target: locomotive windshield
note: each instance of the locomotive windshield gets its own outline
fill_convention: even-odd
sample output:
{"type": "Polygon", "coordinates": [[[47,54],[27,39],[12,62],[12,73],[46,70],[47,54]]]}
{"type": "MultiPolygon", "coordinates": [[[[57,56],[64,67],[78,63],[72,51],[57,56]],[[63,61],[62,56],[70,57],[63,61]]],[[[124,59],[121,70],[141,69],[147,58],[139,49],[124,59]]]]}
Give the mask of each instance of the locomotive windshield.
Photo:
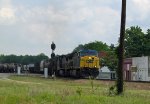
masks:
{"type": "Polygon", "coordinates": [[[82,50],[81,52],[80,50],[80,55],[81,57],[86,56],[98,56],[98,52],[94,50],[82,50]]]}

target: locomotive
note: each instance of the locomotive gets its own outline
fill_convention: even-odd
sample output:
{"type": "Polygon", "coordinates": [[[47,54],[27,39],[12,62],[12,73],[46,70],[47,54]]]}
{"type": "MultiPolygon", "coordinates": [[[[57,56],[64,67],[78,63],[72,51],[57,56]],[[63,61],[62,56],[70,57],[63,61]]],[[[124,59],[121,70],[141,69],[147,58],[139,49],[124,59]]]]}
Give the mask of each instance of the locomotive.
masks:
{"type": "Polygon", "coordinates": [[[69,54],[65,55],[58,55],[52,58],[47,61],[44,62],[44,66],[49,68],[48,69],[49,75],[51,75],[55,74],[57,76],[71,77],[69,76],[77,77],[86,77],[91,76],[95,77],[98,76],[99,72],[100,64],[99,65],[100,61],[98,56],[98,52],[95,50],[81,50],[78,52],[73,52],[69,54]]]}

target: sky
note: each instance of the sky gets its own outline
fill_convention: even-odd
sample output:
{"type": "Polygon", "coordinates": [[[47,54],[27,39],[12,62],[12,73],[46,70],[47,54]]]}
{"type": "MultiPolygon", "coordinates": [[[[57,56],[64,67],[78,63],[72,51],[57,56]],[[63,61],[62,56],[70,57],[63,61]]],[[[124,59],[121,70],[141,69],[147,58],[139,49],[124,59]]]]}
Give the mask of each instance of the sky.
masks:
{"type": "MultiPolygon", "coordinates": [[[[56,45],[55,54],[64,54],[72,52],[72,50],[80,44],[84,44],[90,42],[97,41],[101,41],[109,45],[112,44],[117,44],[120,32],[121,0],[0,0],[0,54],[10,55],[8,54],[25,55],[27,54],[32,55],[36,55],[42,53],[46,54],[46,55],[50,56],[51,52],[51,46],[52,40],[56,45]]],[[[129,28],[131,26],[139,26],[145,31],[150,28],[150,18],[149,20],[150,14],[150,0],[127,0],[127,13],[126,28],[129,28]]]]}

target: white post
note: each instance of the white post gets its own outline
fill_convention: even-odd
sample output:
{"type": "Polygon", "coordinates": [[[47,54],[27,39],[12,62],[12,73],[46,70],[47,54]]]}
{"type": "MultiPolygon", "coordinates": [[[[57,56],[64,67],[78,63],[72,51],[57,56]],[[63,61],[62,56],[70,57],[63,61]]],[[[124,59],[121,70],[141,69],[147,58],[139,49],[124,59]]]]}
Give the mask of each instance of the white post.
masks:
{"type": "Polygon", "coordinates": [[[22,74],[21,73],[21,67],[19,66],[18,65],[17,70],[18,75],[22,74]]]}
{"type": "Polygon", "coordinates": [[[48,78],[48,68],[44,68],[44,74],[45,78],[48,78]]]}

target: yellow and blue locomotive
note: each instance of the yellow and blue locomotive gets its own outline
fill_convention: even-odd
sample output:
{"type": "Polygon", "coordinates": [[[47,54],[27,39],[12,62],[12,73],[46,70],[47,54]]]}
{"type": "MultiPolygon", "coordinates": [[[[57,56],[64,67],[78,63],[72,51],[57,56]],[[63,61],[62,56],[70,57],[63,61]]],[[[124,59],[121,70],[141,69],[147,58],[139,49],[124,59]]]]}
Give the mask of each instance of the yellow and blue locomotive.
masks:
{"type": "Polygon", "coordinates": [[[80,69],[82,73],[80,73],[86,76],[90,75],[96,77],[99,73],[100,64],[98,54],[98,52],[94,50],[83,50],[79,52],[79,57],[80,55],[79,59],[80,57],[80,69]]]}
{"type": "Polygon", "coordinates": [[[50,76],[53,72],[54,73],[58,76],[65,76],[82,77],[86,77],[91,76],[96,77],[99,73],[100,64],[99,64],[100,62],[99,61],[98,52],[94,50],[82,50],[78,52],[69,53],[71,54],[57,56],[52,59],[49,60],[49,70],[50,76]]]}

